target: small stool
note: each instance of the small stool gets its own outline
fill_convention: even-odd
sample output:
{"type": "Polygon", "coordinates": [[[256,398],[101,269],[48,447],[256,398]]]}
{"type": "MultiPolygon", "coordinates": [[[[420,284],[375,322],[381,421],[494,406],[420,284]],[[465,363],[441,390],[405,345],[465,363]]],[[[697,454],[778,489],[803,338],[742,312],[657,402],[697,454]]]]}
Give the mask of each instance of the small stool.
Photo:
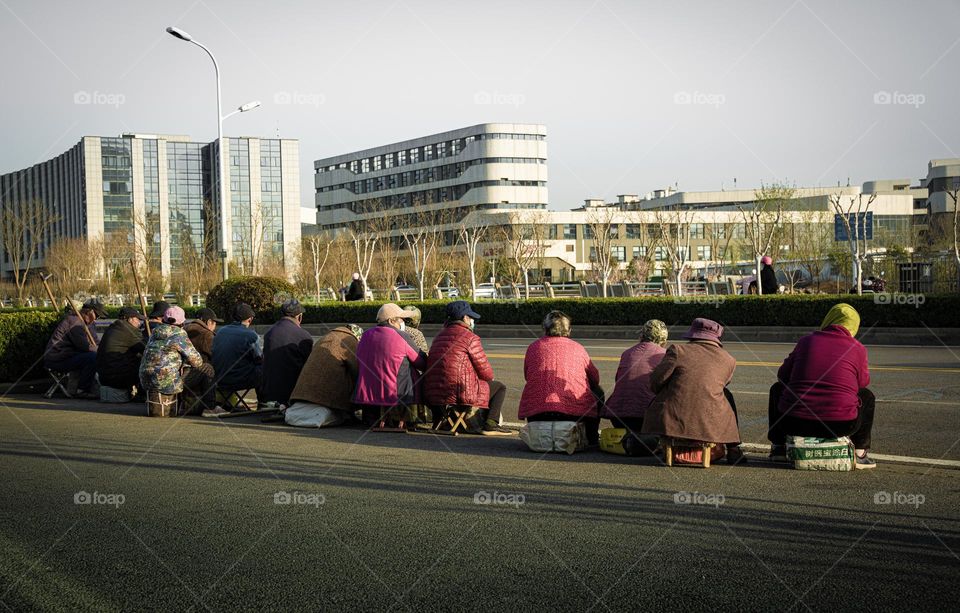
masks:
{"type": "Polygon", "coordinates": [[[380,413],[380,417],[377,423],[371,430],[373,432],[385,432],[406,433],[406,428],[405,417],[406,407],[393,405],[395,406],[384,407],[384,406],[379,407],[380,413]],[[394,410],[399,410],[400,415],[397,427],[388,427],[386,424],[389,417],[394,410]]]}
{"type": "Polygon", "coordinates": [[[472,409],[472,406],[456,405],[445,405],[442,410],[443,414],[442,418],[432,430],[433,433],[439,434],[457,436],[461,428],[464,432],[469,432],[470,428],[466,422],[466,418],[472,409]],[[450,430],[442,430],[439,428],[445,424],[450,426],[450,430]]]}
{"type": "Polygon", "coordinates": [[[63,393],[65,397],[70,398],[73,396],[68,392],[64,382],[69,379],[69,372],[63,372],[52,370],[48,368],[47,371],[53,380],[53,382],[47,391],[42,395],[50,400],[58,389],[63,393]]]}
{"type": "Polygon", "coordinates": [[[710,468],[712,450],[717,444],[710,442],[695,441],[686,439],[678,439],[667,437],[660,437],[660,443],[664,450],[665,456],[665,464],[670,468],[673,464],[673,448],[700,448],[702,453],[702,468],[710,468]]]}
{"type": "Polygon", "coordinates": [[[236,411],[240,410],[247,411],[254,411],[246,401],[246,396],[256,388],[236,389],[217,388],[217,392],[224,398],[224,401],[231,411],[236,411]],[[236,396],[236,402],[229,401],[232,395],[236,396]]]}
{"type": "Polygon", "coordinates": [[[147,391],[147,415],[151,417],[176,417],[179,415],[178,406],[178,394],[167,395],[154,390],[147,391]]]}

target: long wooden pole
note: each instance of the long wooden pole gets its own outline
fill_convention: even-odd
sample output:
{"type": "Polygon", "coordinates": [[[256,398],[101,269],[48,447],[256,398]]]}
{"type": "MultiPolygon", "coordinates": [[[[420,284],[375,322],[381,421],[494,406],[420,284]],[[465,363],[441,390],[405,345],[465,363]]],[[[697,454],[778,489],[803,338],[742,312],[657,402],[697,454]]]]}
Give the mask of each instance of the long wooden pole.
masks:
{"type": "Polygon", "coordinates": [[[135,282],[136,289],[138,293],[142,311],[144,318],[144,324],[148,337],[151,333],[146,302],[145,297],[142,291],[136,266],[132,256],[130,260],[131,267],[135,282]]]}
{"type": "Polygon", "coordinates": [[[60,308],[48,284],[48,279],[52,277],[52,275],[45,276],[40,272],[40,277],[47,293],[49,299],[52,305],[57,312],[60,308]]]}
{"type": "Polygon", "coordinates": [[[80,312],[77,308],[73,300],[67,300],[68,303],[72,308],[74,312],[80,320],[82,325],[91,344],[95,351],[98,345],[88,326],[84,320],[80,312]]]}

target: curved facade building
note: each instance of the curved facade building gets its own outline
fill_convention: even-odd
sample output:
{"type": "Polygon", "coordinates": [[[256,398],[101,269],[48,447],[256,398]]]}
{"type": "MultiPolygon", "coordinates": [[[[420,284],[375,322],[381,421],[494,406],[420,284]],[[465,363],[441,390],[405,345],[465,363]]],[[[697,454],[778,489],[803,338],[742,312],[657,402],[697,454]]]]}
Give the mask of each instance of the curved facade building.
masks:
{"type": "Polygon", "coordinates": [[[459,219],[476,210],[495,209],[546,209],[548,202],[546,129],[544,125],[487,123],[314,161],[318,230],[337,230],[357,220],[386,215],[407,215],[424,211],[444,210],[449,212],[453,219],[459,219]]]}

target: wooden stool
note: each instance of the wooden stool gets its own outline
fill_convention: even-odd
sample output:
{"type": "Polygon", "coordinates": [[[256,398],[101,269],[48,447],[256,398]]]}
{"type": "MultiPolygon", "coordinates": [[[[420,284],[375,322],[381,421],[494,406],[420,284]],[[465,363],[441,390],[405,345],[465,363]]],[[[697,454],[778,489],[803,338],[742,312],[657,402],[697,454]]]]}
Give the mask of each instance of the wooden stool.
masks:
{"type": "Polygon", "coordinates": [[[217,390],[223,398],[226,405],[232,411],[252,411],[256,409],[250,407],[245,397],[256,388],[236,389],[217,388],[217,390]],[[237,398],[236,402],[231,403],[230,398],[233,394],[237,398]]]}
{"type": "Polygon", "coordinates": [[[472,409],[472,406],[454,405],[447,405],[443,407],[444,414],[442,418],[432,430],[434,433],[439,434],[457,436],[461,428],[464,432],[469,432],[470,428],[466,422],[466,418],[472,409]],[[440,430],[440,427],[445,424],[450,426],[450,430],[440,430]]]}
{"type": "Polygon", "coordinates": [[[380,417],[377,423],[371,430],[373,432],[381,432],[404,433],[406,432],[405,414],[407,410],[405,406],[396,406],[385,407],[383,406],[379,407],[380,411],[380,417]],[[390,415],[395,409],[399,409],[400,415],[397,427],[388,427],[386,424],[390,415]]]}
{"type": "Polygon", "coordinates": [[[710,468],[712,450],[716,445],[715,443],[689,440],[687,439],[676,439],[668,437],[660,437],[660,443],[664,450],[665,456],[665,464],[670,468],[673,464],[673,447],[686,448],[700,448],[702,453],[702,468],[710,468]]]}

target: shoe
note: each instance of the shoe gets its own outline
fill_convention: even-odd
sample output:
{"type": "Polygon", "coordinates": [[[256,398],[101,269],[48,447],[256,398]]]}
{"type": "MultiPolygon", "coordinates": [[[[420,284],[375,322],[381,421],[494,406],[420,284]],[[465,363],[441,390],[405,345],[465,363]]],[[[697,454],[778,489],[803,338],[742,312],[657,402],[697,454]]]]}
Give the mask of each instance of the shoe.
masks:
{"type": "Polygon", "coordinates": [[[876,468],[876,462],[869,458],[865,451],[862,456],[856,453],[855,460],[855,469],[871,469],[876,468]]]}
{"type": "Polygon", "coordinates": [[[747,458],[738,445],[734,447],[727,447],[726,452],[726,463],[730,465],[743,465],[749,462],[747,458]]]}
{"type": "Polygon", "coordinates": [[[786,449],[786,445],[771,445],[771,448],[769,456],[769,460],[775,462],[787,462],[788,460],[786,449]]]}
{"type": "Polygon", "coordinates": [[[503,427],[494,422],[487,422],[483,427],[481,431],[481,435],[492,436],[509,436],[514,434],[513,431],[503,427]]]}
{"type": "Polygon", "coordinates": [[[202,412],[202,417],[218,417],[231,413],[218,405],[211,409],[207,409],[202,412]]]}
{"type": "Polygon", "coordinates": [[[87,400],[99,400],[99,392],[85,391],[80,391],[72,395],[76,399],[87,400]]]}

